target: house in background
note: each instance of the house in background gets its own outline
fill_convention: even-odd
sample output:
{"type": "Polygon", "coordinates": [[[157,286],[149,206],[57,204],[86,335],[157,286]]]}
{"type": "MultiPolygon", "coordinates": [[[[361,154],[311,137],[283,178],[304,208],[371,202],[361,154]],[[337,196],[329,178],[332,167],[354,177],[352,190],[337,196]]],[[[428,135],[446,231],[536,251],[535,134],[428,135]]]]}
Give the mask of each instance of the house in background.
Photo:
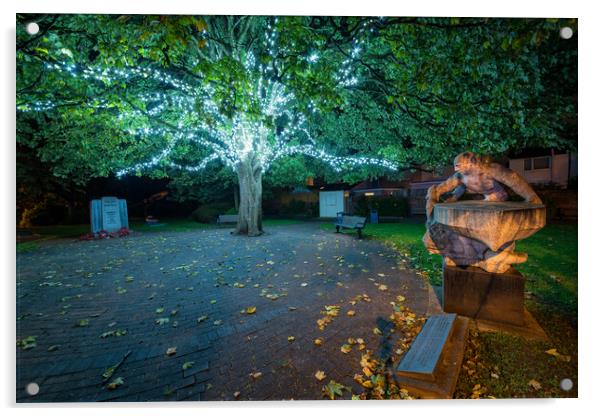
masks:
{"type": "MultiPolygon", "coordinates": [[[[408,198],[410,215],[425,215],[426,194],[429,187],[441,183],[455,173],[451,164],[437,170],[419,170],[408,175],[406,180],[394,181],[384,178],[363,181],[352,186],[346,183],[328,184],[318,179],[308,178],[305,187],[297,187],[280,197],[280,201],[285,204],[295,200],[319,205],[319,218],[335,218],[337,212],[354,213],[354,208],[359,198],[391,196],[408,198]]],[[[498,162],[514,170],[534,186],[551,186],[565,190],[577,177],[577,152],[560,152],[549,149],[531,149],[520,153],[512,154],[507,158],[498,162]]],[[[576,193],[561,194],[550,190],[538,190],[542,195],[548,195],[564,217],[576,216],[576,193]]]]}
{"type": "Polygon", "coordinates": [[[426,196],[428,188],[434,185],[441,183],[454,173],[453,166],[449,165],[438,171],[417,171],[410,177],[409,184],[409,202],[411,215],[424,215],[426,212],[426,196]]]}
{"type": "Polygon", "coordinates": [[[508,166],[524,178],[531,184],[536,185],[554,185],[563,189],[567,188],[570,179],[577,177],[577,153],[562,152],[560,153],[550,150],[533,149],[522,152],[518,154],[511,155],[508,162],[508,166]]]}
{"type": "MultiPolygon", "coordinates": [[[[506,160],[498,161],[516,172],[524,178],[533,186],[554,186],[565,190],[571,181],[577,179],[577,152],[559,152],[552,149],[529,149],[519,153],[511,154],[506,160]]],[[[455,173],[451,164],[438,171],[417,171],[410,179],[409,188],[410,210],[412,215],[425,215],[426,194],[430,186],[441,183],[455,173]]],[[[576,211],[576,206],[568,208],[569,204],[565,201],[561,203],[560,199],[556,204],[563,207],[565,212],[570,212],[576,211]]],[[[570,195],[563,199],[576,200],[576,196],[570,195]]],[[[553,199],[558,199],[556,195],[553,199]]]]}
{"type": "Polygon", "coordinates": [[[374,196],[392,196],[407,197],[409,193],[407,181],[392,181],[385,178],[379,178],[372,180],[367,180],[359,183],[351,188],[351,195],[353,198],[363,196],[369,197],[374,196]]]}

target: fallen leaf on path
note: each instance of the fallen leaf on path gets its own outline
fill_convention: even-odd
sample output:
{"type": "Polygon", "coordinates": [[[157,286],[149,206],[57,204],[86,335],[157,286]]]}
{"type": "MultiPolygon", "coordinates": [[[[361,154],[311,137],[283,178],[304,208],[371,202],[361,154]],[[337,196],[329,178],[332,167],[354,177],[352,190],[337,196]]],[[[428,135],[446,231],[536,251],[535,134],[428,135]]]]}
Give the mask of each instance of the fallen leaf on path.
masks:
{"type": "Polygon", "coordinates": [[[185,362],[182,366],[182,370],[187,370],[191,368],[194,364],[196,362],[192,361],[187,361],[189,362],[185,362]]]}
{"type": "Polygon", "coordinates": [[[321,346],[323,342],[323,339],[322,338],[318,338],[314,340],[314,344],[317,346],[321,346]]]}
{"type": "Polygon", "coordinates": [[[341,352],[342,352],[346,354],[350,352],[352,350],[352,346],[348,344],[345,344],[340,348],[341,352]]]}
{"type": "Polygon", "coordinates": [[[256,311],[256,307],[254,306],[250,307],[247,307],[246,309],[246,313],[250,315],[250,314],[254,314],[256,311]]]}
{"type": "Polygon", "coordinates": [[[293,342],[295,339],[295,337],[294,336],[290,336],[287,338],[289,342],[293,342]]]}
{"type": "Polygon", "coordinates": [[[37,346],[36,342],[37,336],[29,336],[25,338],[17,340],[17,347],[19,347],[23,349],[23,350],[27,350],[33,348],[37,346]]]}
{"type": "Polygon", "coordinates": [[[171,347],[167,349],[166,354],[167,356],[171,356],[176,354],[177,350],[177,347],[171,347]]]}
{"type": "Polygon", "coordinates": [[[316,372],[315,375],[314,375],[317,380],[321,381],[325,379],[326,378],[326,374],[322,371],[320,371],[320,370],[316,372]]]}
{"type": "Polygon", "coordinates": [[[347,313],[348,316],[354,316],[356,314],[354,310],[349,310],[347,313]]]}
{"type": "Polygon", "coordinates": [[[108,384],[106,388],[109,390],[113,390],[120,386],[124,384],[124,379],[121,377],[116,378],[113,382],[108,384]]]}
{"type": "Polygon", "coordinates": [[[330,380],[330,381],[327,385],[323,387],[323,393],[328,396],[331,400],[335,400],[335,396],[339,396],[342,397],[343,393],[343,389],[348,390],[348,388],[338,383],[333,380],[330,380]]]}
{"type": "Polygon", "coordinates": [[[541,384],[537,381],[533,379],[529,381],[528,384],[530,386],[536,390],[542,389],[541,388],[541,384]]]}

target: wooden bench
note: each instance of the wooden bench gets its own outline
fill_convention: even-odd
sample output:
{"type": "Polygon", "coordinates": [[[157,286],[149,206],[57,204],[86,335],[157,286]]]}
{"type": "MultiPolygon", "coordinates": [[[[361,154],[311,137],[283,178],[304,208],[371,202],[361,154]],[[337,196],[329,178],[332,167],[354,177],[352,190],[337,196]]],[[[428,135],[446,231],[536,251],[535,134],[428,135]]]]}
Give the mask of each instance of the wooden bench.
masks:
{"type": "Polygon", "coordinates": [[[217,219],[217,223],[218,225],[230,223],[237,223],[238,221],[238,215],[219,215],[217,219]]]}
{"type": "Polygon", "coordinates": [[[341,212],[340,211],[337,215],[335,222],[336,232],[339,233],[341,228],[347,228],[357,230],[358,234],[358,238],[362,239],[362,230],[365,226],[367,217],[363,217],[357,216],[347,215],[341,212]]]}

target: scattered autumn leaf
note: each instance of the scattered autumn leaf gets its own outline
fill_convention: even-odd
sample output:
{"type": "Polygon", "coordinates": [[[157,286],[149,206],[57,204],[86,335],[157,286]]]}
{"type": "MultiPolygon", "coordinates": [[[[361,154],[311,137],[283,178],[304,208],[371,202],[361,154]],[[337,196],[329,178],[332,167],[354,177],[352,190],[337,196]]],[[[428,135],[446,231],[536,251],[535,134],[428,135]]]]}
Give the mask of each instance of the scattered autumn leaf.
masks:
{"type": "Polygon", "coordinates": [[[318,370],[314,375],[317,380],[320,381],[324,380],[326,378],[326,374],[322,371],[318,370]]]}
{"type": "Polygon", "coordinates": [[[262,376],[262,372],[253,372],[255,373],[250,373],[249,376],[255,380],[256,380],[262,376]]]}
{"type": "Polygon", "coordinates": [[[36,342],[37,336],[29,336],[27,337],[22,339],[18,339],[16,343],[18,348],[19,347],[24,350],[27,350],[33,348],[37,346],[36,342]]]}
{"type": "Polygon", "coordinates": [[[118,377],[112,382],[108,384],[106,388],[109,390],[113,390],[120,386],[124,384],[124,380],[122,377],[118,377]]]}
{"type": "Polygon", "coordinates": [[[348,316],[355,316],[356,312],[353,310],[349,310],[347,313],[348,316]]]}
{"type": "Polygon", "coordinates": [[[349,388],[334,381],[335,380],[330,380],[330,381],[327,385],[323,387],[323,393],[328,396],[331,400],[335,400],[335,396],[340,396],[341,398],[343,394],[343,390],[348,390],[349,388]]]}
{"type": "Polygon", "coordinates": [[[322,338],[318,338],[314,340],[314,344],[317,346],[321,346],[323,342],[323,339],[322,338]]]}
{"type": "Polygon", "coordinates": [[[254,314],[256,311],[256,307],[254,306],[250,307],[247,307],[246,309],[246,313],[250,315],[250,314],[254,314]]]}
{"type": "Polygon", "coordinates": [[[537,381],[533,379],[529,381],[528,384],[530,386],[536,390],[540,390],[541,388],[541,384],[537,381]]]}
{"type": "Polygon", "coordinates": [[[345,344],[340,348],[341,352],[342,352],[346,354],[350,352],[352,350],[352,346],[348,344],[345,344]]]}
{"type": "Polygon", "coordinates": [[[182,370],[187,370],[191,368],[195,363],[194,361],[187,361],[189,362],[185,362],[182,366],[182,370]]]}
{"type": "Polygon", "coordinates": [[[177,351],[177,347],[171,347],[167,349],[166,354],[167,356],[171,356],[175,355],[177,351]]]}
{"type": "Polygon", "coordinates": [[[294,336],[290,336],[287,338],[289,342],[293,342],[295,339],[295,337],[294,336]]]}
{"type": "Polygon", "coordinates": [[[571,358],[570,356],[561,354],[554,348],[555,349],[552,349],[545,351],[545,353],[553,356],[562,361],[569,362],[571,358]]]}

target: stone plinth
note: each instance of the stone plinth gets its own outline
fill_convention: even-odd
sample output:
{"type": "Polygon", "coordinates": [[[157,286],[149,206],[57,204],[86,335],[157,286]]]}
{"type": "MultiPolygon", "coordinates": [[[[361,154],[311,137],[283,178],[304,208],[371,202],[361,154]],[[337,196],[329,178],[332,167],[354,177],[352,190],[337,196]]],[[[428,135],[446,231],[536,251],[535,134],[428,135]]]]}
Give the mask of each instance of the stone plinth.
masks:
{"type": "Polygon", "coordinates": [[[434,205],[433,220],[452,229],[460,235],[482,242],[492,251],[498,251],[505,243],[527,238],[545,226],[546,216],[545,204],[536,205],[523,202],[495,202],[479,200],[475,201],[463,201],[452,203],[443,203],[434,205]]]}
{"type": "Polygon", "coordinates": [[[460,267],[444,265],[443,294],[443,311],[450,313],[455,313],[475,320],[479,331],[500,331],[531,339],[544,340],[548,339],[545,332],[524,306],[524,289],[526,278],[519,272],[511,267],[506,273],[489,273],[477,267],[460,267]]]}
{"type": "Polygon", "coordinates": [[[520,326],[524,324],[524,291],[525,279],[519,272],[512,268],[504,273],[488,273],[477,267],[462,267],[444,266],[443,299],[443,308],[445,312],[456,313],[471,318],[506,323],[520,326]]]}

